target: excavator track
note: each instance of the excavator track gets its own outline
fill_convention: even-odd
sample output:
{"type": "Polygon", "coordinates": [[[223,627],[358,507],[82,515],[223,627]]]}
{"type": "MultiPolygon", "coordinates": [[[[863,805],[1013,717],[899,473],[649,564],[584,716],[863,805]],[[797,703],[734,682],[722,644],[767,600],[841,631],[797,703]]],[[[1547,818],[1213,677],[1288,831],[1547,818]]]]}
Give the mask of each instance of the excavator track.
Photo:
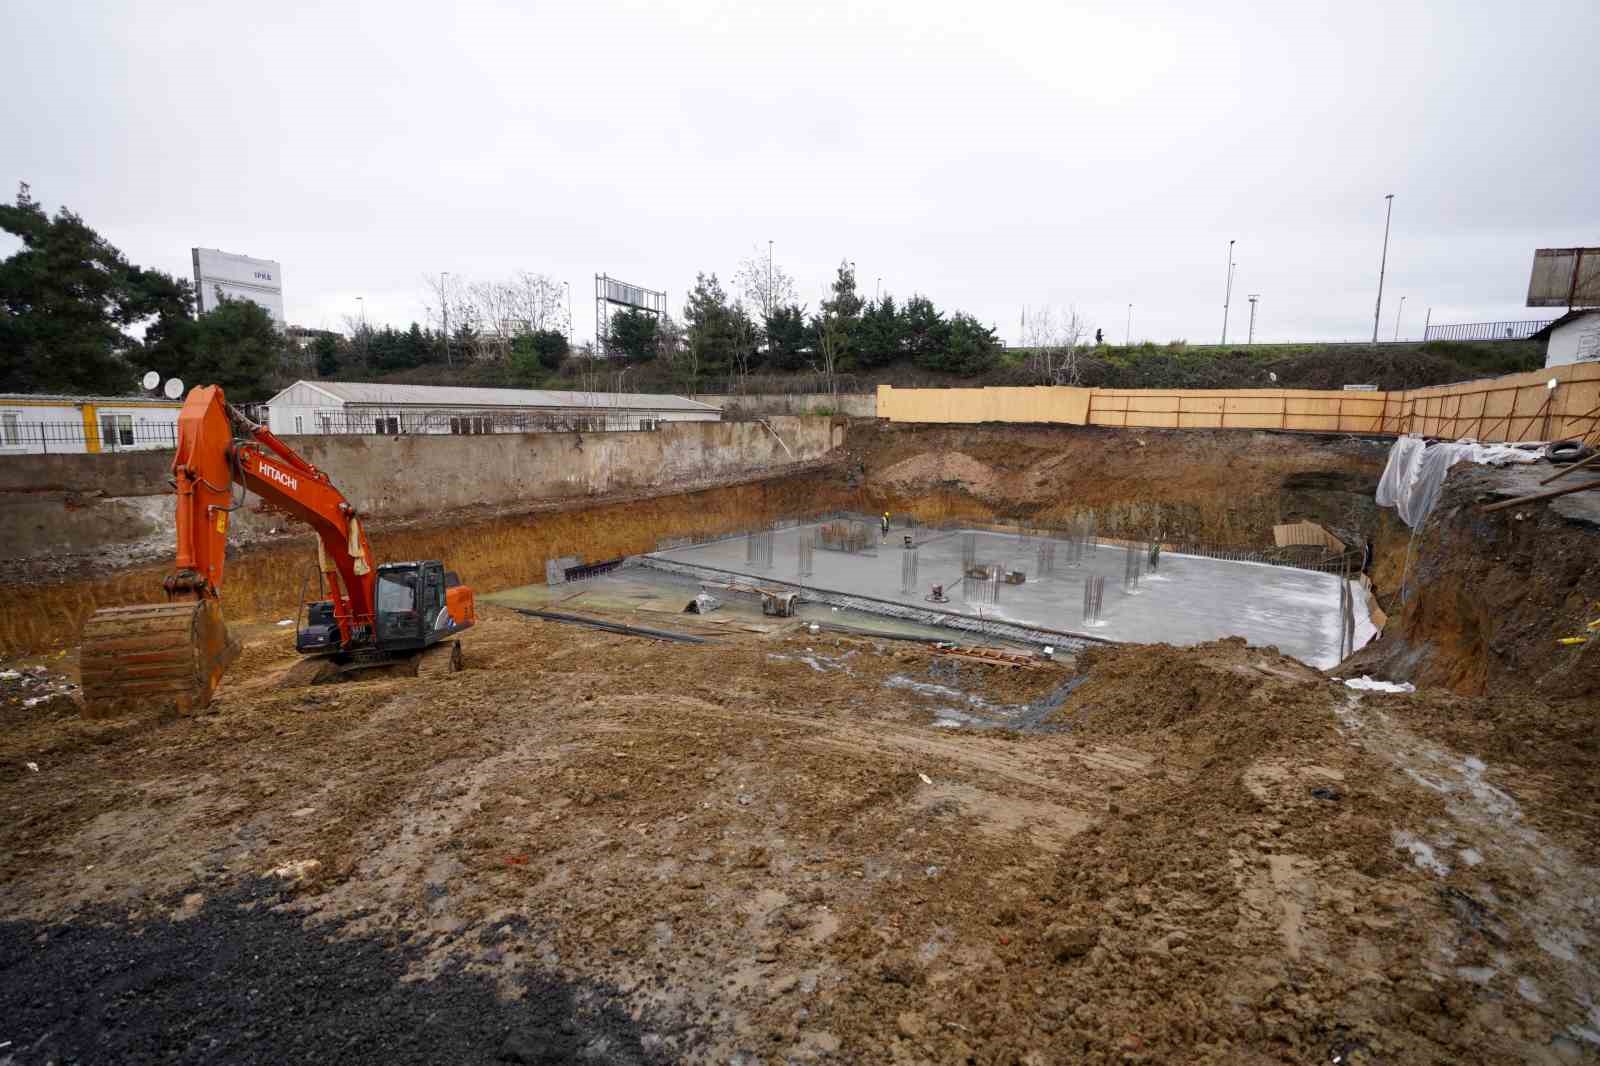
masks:
{"type": "Polygon", "coordinates": [[[129,713],[192,713],[208,706],[225,670],[240,653],[240,645],[229,636],[217,600],[210,599],[103,609],[94,613],[84,627],[80,661],[86,716],[105,717],[129,713]]]}
{"type": "Polygon", "coordinates": [[[459,671],[463,668],[463,658],[459,641],[449,641],[432,646],[422,651],[417,660],[417,677],[425,678],[443,677],[459,671]]]}

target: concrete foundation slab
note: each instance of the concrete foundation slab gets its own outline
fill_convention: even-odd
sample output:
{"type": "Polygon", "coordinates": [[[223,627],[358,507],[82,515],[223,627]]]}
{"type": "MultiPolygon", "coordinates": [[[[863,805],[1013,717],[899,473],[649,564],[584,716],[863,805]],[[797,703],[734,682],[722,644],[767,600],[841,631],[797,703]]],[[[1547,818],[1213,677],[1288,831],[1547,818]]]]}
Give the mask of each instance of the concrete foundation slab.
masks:
{"type": "MultiPolygon", "coordinates": [[[[1125,547],[1101,544],[1083,553],[1080,563],[1067,565],[1068,543],[1056,539],[1054,573],[1037,574],[1039,542],[1052,539],[979,531],[919,532],[916,591],[902,591],[906,531],[896,530],[881,541],[875,528],[868,551],[853,553],[814,548],[811,577],[799,577],[800,538],[816,533],[817,524],[775,530],[771,567],[751,567],[746,536],[665,550],[648,557],[742,575],[757,583],[765,579],[918,608],[1118,642],[1188,645],[1239,635],[1254,645],[1270,645],[1314,667],[1329,668],[1340,660],[1340,581],[1338,575],[1264,564],[1162,552],[1157,572],[1143,572],[1136,588],[1124,588],[1125,547]],[[963,538],[974,537],[977,563],[1025,573],[1025,583],[963,587],[963,538]],[[1085,625],[1082,606],[1085,580],[1105,578],[1099,621],[1085,625]],[[948,603],[929,603],[929,589],[942,584],[948,603]]],[[[1357,596],[1357,648],[1373,634],[1362,594],[1357,596]]]]}

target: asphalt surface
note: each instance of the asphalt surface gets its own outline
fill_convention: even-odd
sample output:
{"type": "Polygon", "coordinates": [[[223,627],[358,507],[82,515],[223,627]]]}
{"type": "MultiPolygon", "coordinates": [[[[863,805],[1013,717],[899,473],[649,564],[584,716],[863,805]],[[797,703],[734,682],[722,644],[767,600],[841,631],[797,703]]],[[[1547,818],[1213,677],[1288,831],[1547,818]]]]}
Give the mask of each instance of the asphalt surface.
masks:
{"type": "Polygon", "coordinates": [[[667,1061],[660,1049],[646,1052],[636,1023],[614,1007],[604,1006],[605,992],[541,976],[525,980],[521,999],[502,999],[489,978],[458,970],[431,981],[403,983],[410,950],[369,938],[332,939],[328,928],[305,929],[299,915],[272,910],[276,889],[260,882],[213,898],[190,920],[153,919],[130,925],[125,914],[99,913],[60,926],[0,922],[0,1066],[43,1064],[234,1063],[655,1063],[667,1061]]]}

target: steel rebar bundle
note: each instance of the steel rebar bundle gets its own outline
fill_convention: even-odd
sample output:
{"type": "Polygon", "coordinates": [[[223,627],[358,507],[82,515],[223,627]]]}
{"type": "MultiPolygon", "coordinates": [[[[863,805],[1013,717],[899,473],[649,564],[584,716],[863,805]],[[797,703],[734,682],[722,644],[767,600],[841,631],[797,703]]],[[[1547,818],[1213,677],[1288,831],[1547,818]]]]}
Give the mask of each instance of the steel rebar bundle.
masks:
{"type": "Polygon", "coordinates": [[[818,542],[823,549],[851,553],[865,552],[875,542],[876,530],[870,530],[865,522],[857,521],[836,521],[826,523],[818,529],[818,542]]]}
{"type": "Polygon", "coordinates": [[[773,561],[774,533],[769,529],[750,533],[746,539],[747,556],[746,561],[748,565],[763,569],[770,569],[773,561]]]}
{"type": "Polygon", "coordinates": [[[901,592],[906,595],[915,592],[918,587],[918,551],[914,546],[902,552],[901,592]]]}
{"type": "Polygon", "coordinates": [[[1103,599],[1104,577],[1094,576],[1089,576],[1085,578],[1083,589],[1083,623],[1088,624],[1093,624],[1099,621],[1103,599]]]}
{"type": "Polygon", "coordinates": [[[1074,519],[1069,525],[1066,531],[1066,565],[1071,568],[1081,565],[1084,546],[1084,526],[1081,520],[1074,519]]]}
{"type": "Polygon", "coordinates": [[[963,596],[966,601],[983,604],[994,604],[998,602],[1003,568],[997,566],[984,567],[984,576],[979,576],[971,570],[963,577],[963,596]]]}
{"type": "Polygon", "coordinates": [[[1143,562],[1147,554],[1145,546],[1139,543],[1130,541],[1126,544],[1125,559],[1124,588],[1125,593],[1131,593],[1136,592],[1139,586],[1143,562]]]}
{"type": "Polygon", "coordinates": [[[977,566],[976,533],[964,533],[962,537],[962,569],[964,575],[968,574],[977,566]]]}
{"type": "Polygon", "coordinates": [[[813,573],[813,558],[815,546],[815,533],[809,531],[801,533],[796,542],[797,550],[797,576],[803,578],[811,577],[813,573]]]}
{"type": "Polygon", "coordinates": [[[1037,545],[1037,573],[1040,578],[1053,575],[1055,566],[1055,557],[1056,545],[1054,541],[1049,539],[1043,539],[1037,545]]]}

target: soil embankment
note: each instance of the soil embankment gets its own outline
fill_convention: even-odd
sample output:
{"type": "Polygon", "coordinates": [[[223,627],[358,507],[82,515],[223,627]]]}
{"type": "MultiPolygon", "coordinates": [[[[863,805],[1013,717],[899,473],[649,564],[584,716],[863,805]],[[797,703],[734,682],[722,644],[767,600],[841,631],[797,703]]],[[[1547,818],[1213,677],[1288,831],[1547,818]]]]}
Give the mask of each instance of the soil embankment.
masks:
{"type": "Polygon", "coordinates": [[[1376,530],[1379,514],[1373,496],[1389,449],[1386,441],[1276,433],[1202,430],[1122,430],[1091,427],[933,426],[878,423],[852,426],[846,447],[862,465],[867,489],[888,508],[932,521],[989,515],[1043,525],[1064,524],[1077,513],[1095,511],[1099,531],[1107,536],[1152,537],[1222,549],[1262,548],[1271,544],[1272,525],[1304,518],[1322,524],[1356,544],[1376,530]]]}
{"type": "Polygon", "coordinates": [[[1473,695],[1541,694],[1556,698],[1600,694],[1600,639],[1581,645],[1562,645],[1560,639],[1584,634],[1586,624],[1600,616],[1600,508],[1574,497],[1486,513],[1480,505],[1540,490],[1536,481],[1550,472],[1548,465],[1502,470],[1460,463],[1449,472],[1439,503],[1415,535],[1390,514],[1379,541],[1374,577],[1391,620],[1382,638],[1358,653],[1345,668],[1473,695]]]}

